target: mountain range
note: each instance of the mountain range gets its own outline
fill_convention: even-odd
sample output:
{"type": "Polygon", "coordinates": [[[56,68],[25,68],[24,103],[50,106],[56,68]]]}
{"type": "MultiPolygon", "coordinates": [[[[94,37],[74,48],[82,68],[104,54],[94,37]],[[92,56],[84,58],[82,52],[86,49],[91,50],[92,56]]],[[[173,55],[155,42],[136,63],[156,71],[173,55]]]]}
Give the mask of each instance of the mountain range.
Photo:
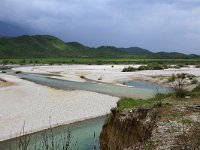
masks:
{"type": "Polygon", "coordinates": [[[85,46],[83,44],[76,42],[65,42],[53,36],[47,35],[32,35],[34,36],[22,35],[24,36],[12,37],[0,37],[0,58],[43,58],[66,57],[91,57],[96,58],[94,57],[111,58],[139,58],[146,59],[144,58],[153,59],[181,59],[196,58],[200,58],[200,56],[194,54],[188,55],[180,53],[174,52],[169,53],[167,52],[161,52],[155,53],[145,49],[137,47],[121,48],[116,47],[112,46],[101,46],[96,48],[85,46]]]}

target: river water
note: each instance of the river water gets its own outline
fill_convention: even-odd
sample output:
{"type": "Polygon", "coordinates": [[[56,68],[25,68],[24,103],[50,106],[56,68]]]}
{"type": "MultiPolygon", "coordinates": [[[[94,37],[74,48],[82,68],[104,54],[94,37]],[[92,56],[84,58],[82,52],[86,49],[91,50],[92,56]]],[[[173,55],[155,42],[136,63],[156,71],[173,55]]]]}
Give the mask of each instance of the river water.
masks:
{"type": "MultiPolygon", "coordinates": [[[[100,117],[79,122],[46,130],[32,134],[28,136],[13,139],[6,141],[0,143],[0,150],[19,150],[24,149],[19,147],[23,143],[28,143],[27,150],[41,150],[45,149],[45,140],[48,139],[50,145],[49,150],[53,145],[56,150],[63,150],[63,145],[63,141],[67,141],[67,136],[70,135],[70,149],[73,150],[79,149],[80,150],[88,150],[99,149],[99,136],[106,117],[100,117]],[[30,138],[30,141],[26,140],[30,138]]],[[[82,83],[78,82],[70,81],[55,79],[53,79],[47,76],[42,75],[30,74],[20,74],[16,75],[24,79],[39,84],[51,87],[58,89],[73,90],[84,90],[96,92],[110,95],[120,97],[146,98],[154,95],[156,91],[154,90],[157,89],[163,91],[167,89],[159,85],[146,82],[136,81],[130,81],[126,83],[126,85],[135,86],[133,87],[120,86],[109,84],[87,82],[82,83]]]]}

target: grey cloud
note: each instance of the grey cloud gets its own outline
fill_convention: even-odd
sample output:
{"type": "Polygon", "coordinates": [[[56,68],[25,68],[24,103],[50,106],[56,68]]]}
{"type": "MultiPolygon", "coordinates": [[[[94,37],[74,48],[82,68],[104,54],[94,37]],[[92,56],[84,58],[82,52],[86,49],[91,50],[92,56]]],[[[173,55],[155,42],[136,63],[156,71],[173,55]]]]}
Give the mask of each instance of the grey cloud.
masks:
{"type": "Polygon", "coordinates": [[[134,46],[138,46],[152,50],[159,51],[163,50],[166,51],[176,51],[188,53],[200,53],[200,29],[200,4],[199,0],[28,0],[2,0],[0,7],[0,21],[7,22],[21,27],[27,29],[32,33],[39,34],[52,34],[68,41],[78,41],[90,46],[98,46],[103,44],[108,45],[113,45],[123,47],[134,46]]]}

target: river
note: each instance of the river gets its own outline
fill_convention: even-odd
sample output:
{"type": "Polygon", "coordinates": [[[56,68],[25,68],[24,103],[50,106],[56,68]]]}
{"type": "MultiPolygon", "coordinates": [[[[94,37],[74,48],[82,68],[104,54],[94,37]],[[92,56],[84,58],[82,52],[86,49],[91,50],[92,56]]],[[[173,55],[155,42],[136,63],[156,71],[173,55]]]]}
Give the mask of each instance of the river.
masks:
{"type": "MultiPolygon", "coordinates": [[[[22,145],[28,145],[27,150],[41,150],[45,149],[45,141],[47,137],[50,145],[49,150],[51,146],[56,147],[56,150],[62,150],[63,148],[61,143],[66,142],[69,137],[70,141],[70,149],[73,150],[79,149],[80,150],[86,150],[99,149],[99,136],[106,117],[104,116],[79,122],[68,125],[58,127],[31,134],[31,135],[20,137],[5,141],[0,143],[0,150],[23,150],[22,145]]],[[[84,83],[57,79],[53,79],[49,76],[38,74],[24,74],[26,73],[19,74],[7,73],[9,74],[16,75],[26,80],[39,84],[47,86],[58,89],[71,90],[83,90],[96,92],[110,95],[120,97],[146,98],[152,96],[156,93],[156,89],[160,89],[163,91],[167,88],[154,84],[146,82],[136,81],[130,81],[125,84],[133,87],[121,86],[110,84],[87,82],[82,82],[84,83]]]]}

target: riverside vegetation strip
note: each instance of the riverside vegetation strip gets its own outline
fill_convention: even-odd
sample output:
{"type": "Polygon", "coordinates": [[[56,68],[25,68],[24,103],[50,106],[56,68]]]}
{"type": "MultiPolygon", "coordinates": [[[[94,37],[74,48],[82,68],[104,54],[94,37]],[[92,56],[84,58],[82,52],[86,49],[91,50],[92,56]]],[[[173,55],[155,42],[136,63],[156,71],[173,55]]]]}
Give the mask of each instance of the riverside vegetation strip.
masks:
{"type": "Polygon", "coordinates": [[[65,57],[55,57],[47,58],[43,57],[39,58],[29,58],[25,57],[23,58],[3,58],[5,59],[0,58],[0,64],[6,65],[9,64],[18,64],[22,65],[33,64],[31,65],[37,64],[35,65],[42,64],[47,64],[51,65],[58,64],[86,64],[91,65],[98,64],[96,65],[111,64],[165,64],[169,65],[167,64],[189,65],[194,65],[199,66],[200,62],[200,59],[157,59],[153,59],[145,58],[147,59],[131,58],[106,58],[96,57],[84,58],[78,57],[80,58],[74,57],[69,57],[71,58],[65,57]]]}
{"type": "MultiPolygon", "coordinates": [[[[187,96],[185,97],[176,93],[180,91],[172,90],[172,93],[164,94],[157,93],[154,98],[149,99],[145,100],[141,100],[128,98],[124,98],[120,99],[116,108],[112,109],[112,113],[105,123],[100,137],[101,149],[103,150],[128,149],[133,150],[137,149],[152,150],[161,150],[159,149],[174,150],[186,149],[199,150],[200,148],[200,86],[198,83],[195,88],[191,91],[187,91],[187,96]]],[[[177,74],[177,79],[179,76],[177,74]]]]}

